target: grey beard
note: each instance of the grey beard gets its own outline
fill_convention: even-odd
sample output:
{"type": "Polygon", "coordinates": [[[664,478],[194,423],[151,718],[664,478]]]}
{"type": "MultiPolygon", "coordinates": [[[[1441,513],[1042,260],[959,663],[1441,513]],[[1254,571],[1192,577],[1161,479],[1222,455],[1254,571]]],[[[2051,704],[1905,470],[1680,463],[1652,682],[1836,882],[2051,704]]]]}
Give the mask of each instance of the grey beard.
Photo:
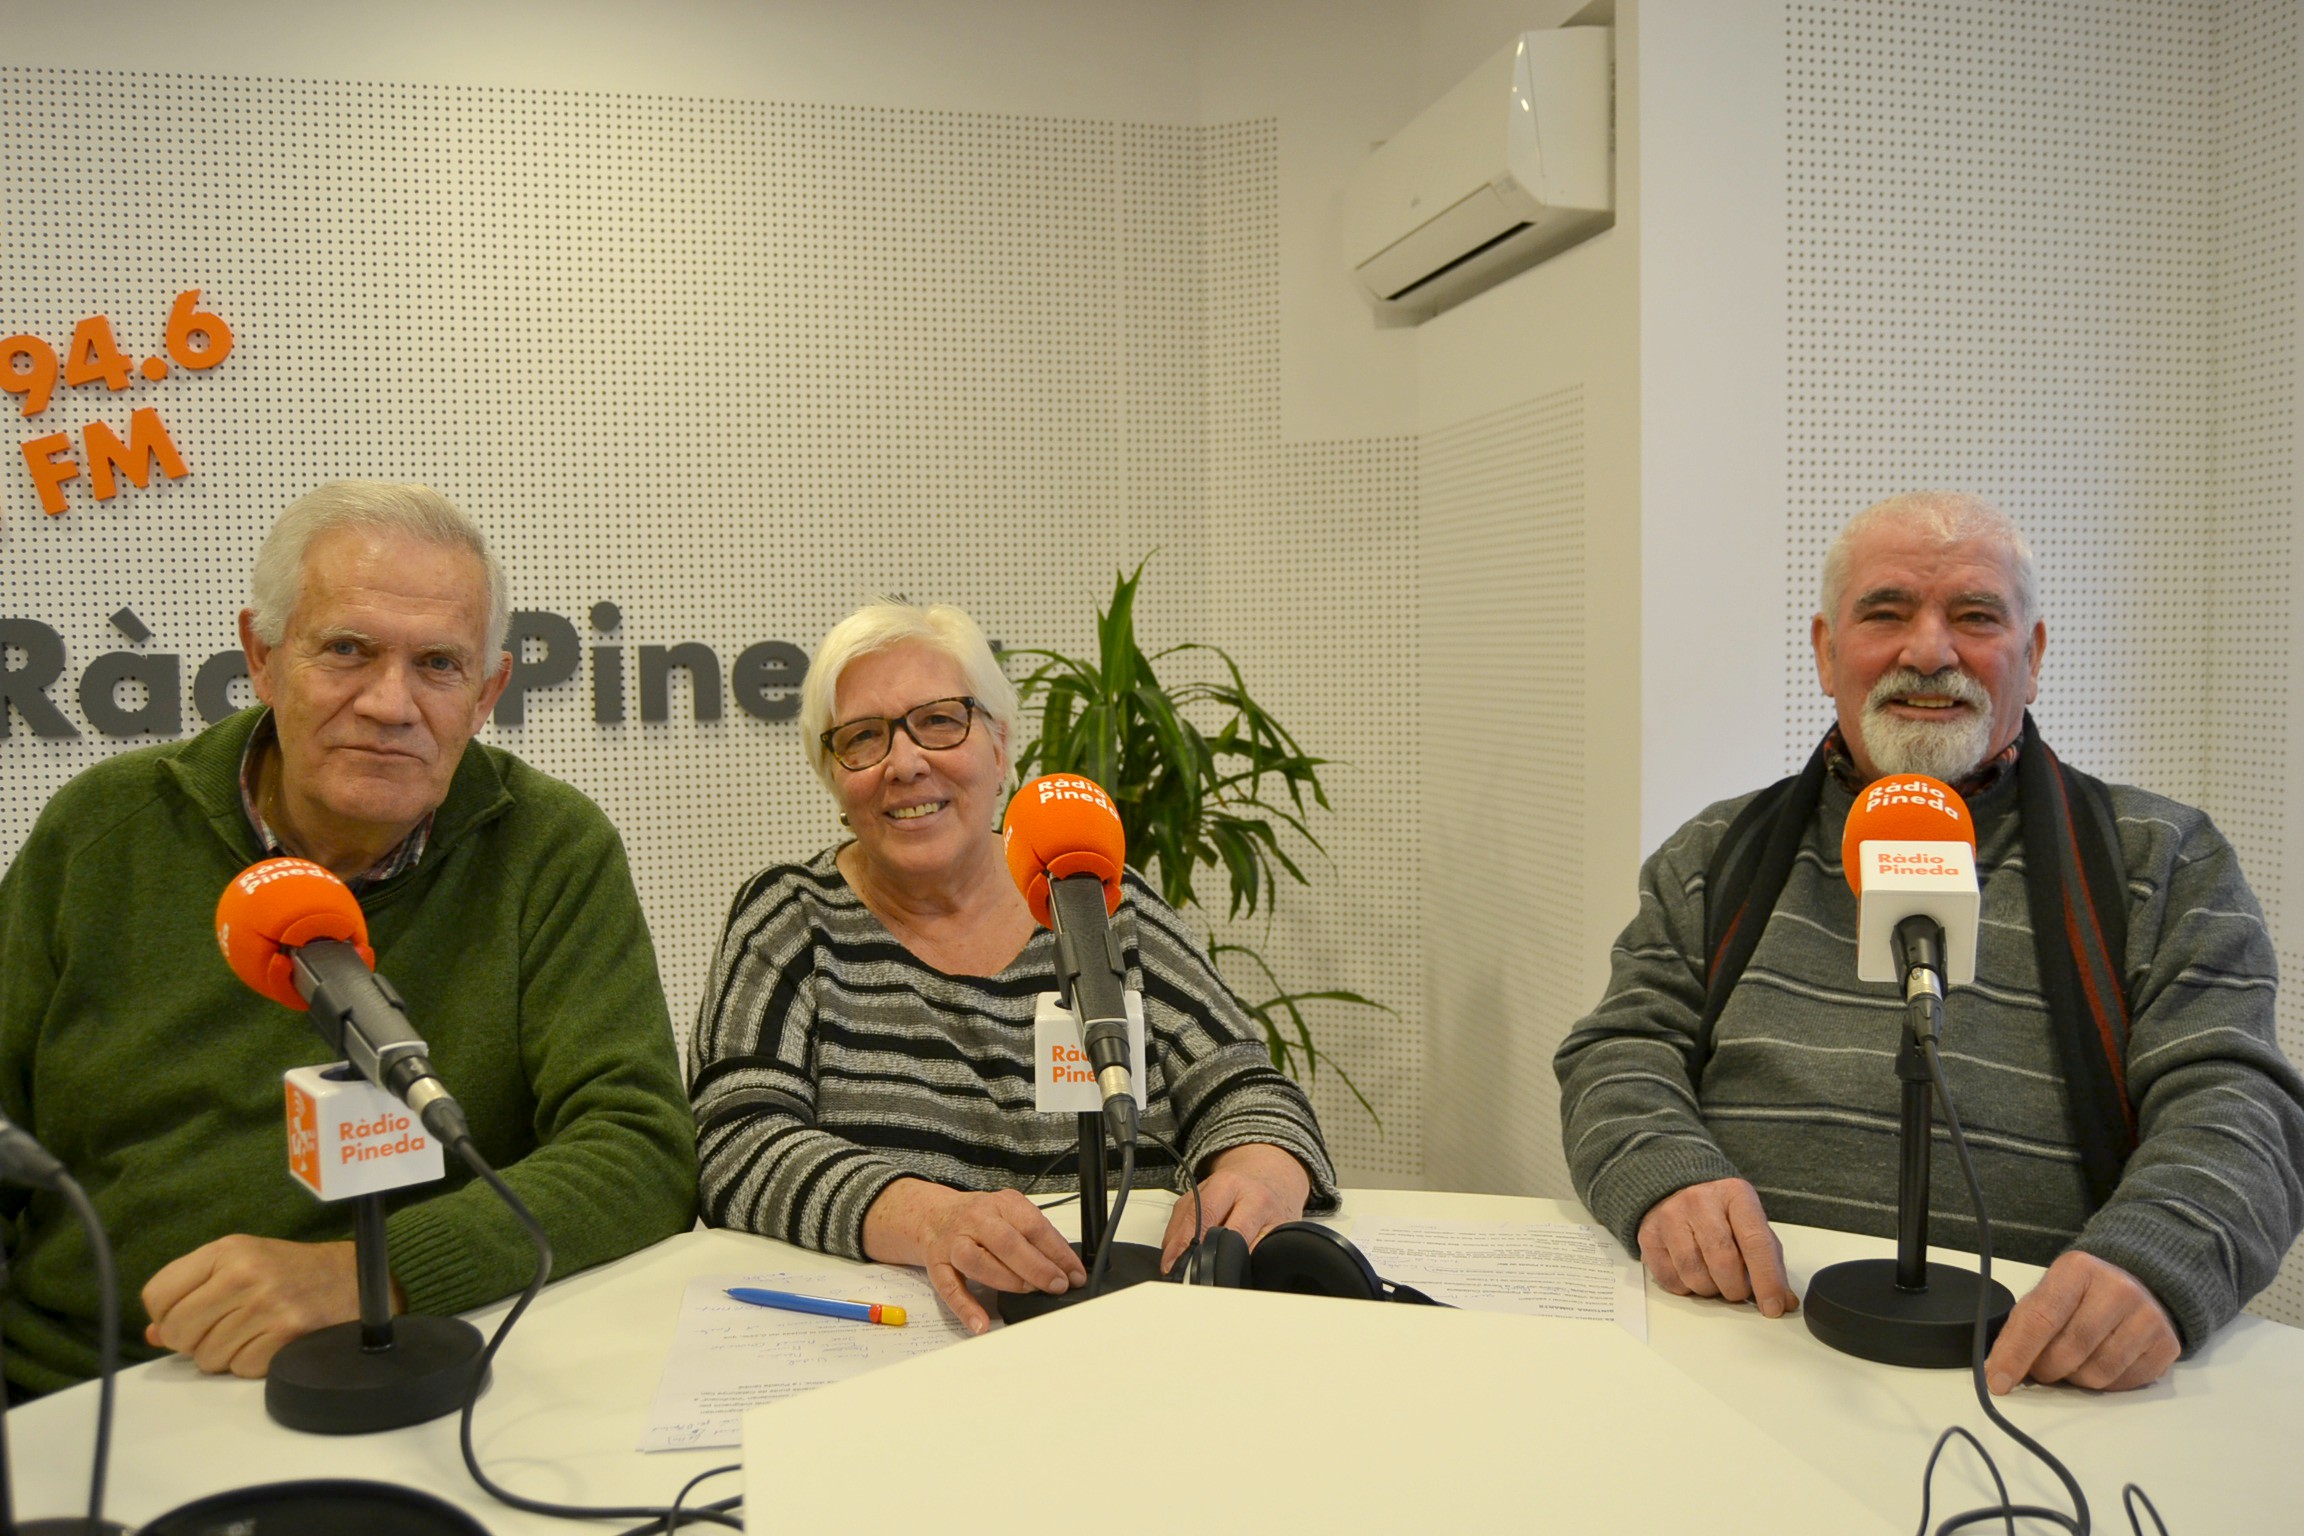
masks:
{"type": "Polygon", "coordinates": [[[1953,668],[1927,676],[1906,670],[1883,676],[1869,693],[1862,714],[1863,740],[1877,770],[1884,775],[1920,774],[1948,781],[1970,774],[1982,764],[1991,747],[1992,699],[1982,684],[1953,668]],[[1884,704],[1893,696],[1926,691],[1946,692],[1972,707],[1945,722],[1909,721],[1887,714],[1884,704]]]}

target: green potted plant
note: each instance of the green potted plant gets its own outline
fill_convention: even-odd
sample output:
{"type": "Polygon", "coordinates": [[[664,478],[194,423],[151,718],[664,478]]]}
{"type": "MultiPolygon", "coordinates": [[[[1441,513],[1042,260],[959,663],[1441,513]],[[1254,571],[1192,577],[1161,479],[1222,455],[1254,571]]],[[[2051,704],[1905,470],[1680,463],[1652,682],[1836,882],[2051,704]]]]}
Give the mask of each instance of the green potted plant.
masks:
{"type": "MultiPolygon", "coordinates": [[[[1326,760],[1304,752],[1291,733],[1250,694],[1232,657],[1218,646],[1188,641],[1147,656],[1135,637],[1133,613],[1143,563],[1117,579],[1110,606],[1097,614],[1097,657],[1088,661],[1048,649],[1018,648],[1007,653],[1040,661],[1018,687],[1028,712],[1038,709],[1039,736],[1017,750],[1017,770],[1023,779],[1052,772],[1076,772],[1105,787],[1119,809],[1129,862],[1178,910],[1200,905],[1195,879],[1203,868],[1222,870],[1231,918],[1272,912],[1281,879],[1311,883],[1288,847],[1291,838],[1326,856],[1307,819],[1313,807],[1329,809],[1317,770],[1326,760]],[[1187,652],[1203,652],[1220,662],[1223,680],[1163,686],[1154,665],[1187,652]]],[[[1326,1064],[1374,1120],[1373,1106],[1349,1075],[1316,1047],[1303,1005],[1329,1002],[1378,1009],[1386,1006],[1344,989],[1289,990],[1257,949],[1238,941],[1211,941],[1218,963],[1254,977],[1241,1001],[1263,1029],[1276,1066],[1309,1082],[1326,1064]]]]}

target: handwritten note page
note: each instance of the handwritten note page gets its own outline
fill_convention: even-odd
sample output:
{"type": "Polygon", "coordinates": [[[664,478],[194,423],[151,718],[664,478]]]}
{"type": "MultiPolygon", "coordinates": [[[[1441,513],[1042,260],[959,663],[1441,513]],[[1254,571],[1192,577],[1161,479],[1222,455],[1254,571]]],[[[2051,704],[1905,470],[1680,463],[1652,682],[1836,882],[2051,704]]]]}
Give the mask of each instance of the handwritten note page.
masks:
{"type": "Polygon", "coordinates": [[[645,1452],[740,1445],[742,1414],[748,1409],[966,1340],[970,1336],[943,1308],[923,1275],[916,1271],[877,1267],[851,1273],[816,1271],[694,1278],[690,1281],[649,1422],[638,1448],[645,1452]],[[737,1301],[724,1293],[738,1286],[782,1290],[813,1296],[897,1304],[907,1309],[908,1324],[896,1327],[768,1309],[737,1301]]]}
{"type": "Polygon", "coordinates": [[[1638,1339],[1646,1340],[1645,1288],[1641,1266],[1598,1227],[1565,1223],[1498,1223],[1361,1217],[1354,1226],[1353,1239],[1384,1279],[1410,1284],[1439,1300],[1463,1308],[1545,1316],[1615,1321],[1638,1339]]]}

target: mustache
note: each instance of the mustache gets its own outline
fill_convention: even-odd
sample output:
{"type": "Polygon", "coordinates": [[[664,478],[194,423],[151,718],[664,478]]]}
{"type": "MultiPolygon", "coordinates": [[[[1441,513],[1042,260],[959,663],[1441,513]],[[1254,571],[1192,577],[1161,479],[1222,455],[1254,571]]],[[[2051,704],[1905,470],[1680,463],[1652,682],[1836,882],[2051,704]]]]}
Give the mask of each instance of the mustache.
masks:
{"type": "Polygon", "coordinates": [[[1992,709],[1991,695],[1981,682],[1956,667],[1948,667],[1926,675],[1909,668],[1898,669],[1880,677],[1867,694],[1866,711],[1877,711],[1895,698],[1918,694],[1940,695],[1988,712],[1992,709]]]}

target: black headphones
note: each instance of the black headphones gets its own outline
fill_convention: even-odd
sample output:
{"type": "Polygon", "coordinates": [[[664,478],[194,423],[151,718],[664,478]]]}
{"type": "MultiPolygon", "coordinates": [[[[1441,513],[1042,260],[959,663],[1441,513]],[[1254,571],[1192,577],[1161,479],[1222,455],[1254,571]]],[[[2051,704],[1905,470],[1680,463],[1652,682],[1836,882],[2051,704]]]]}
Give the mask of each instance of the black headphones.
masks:
{"type": "Polygon", "coordinates": [[[1297,1221],[1280,1225],[1265,1233],[1247,1260],[1247,1286],[1261,1290],[1351,1299],[1445,1306],[1414,1287],[1382,1280],[1361,1250],[1344,1236],[1317,1222],[1297,1221]]]}
{"type": "Polygon", "coordinates": [[[1187,1249],[1175,1269],[1175,1278],[1188,1285],[1249,1289],[1350,1299],[1447,1306],[1412,1286],[1384,1281],[1354,1243],[1325,1225],[1310,1221],[1294,1221],[1277,1226],[1264,1233],[1252,1253],[1241,1233],[1221,1225],[1204,1233],[1200,1242],[1187,1249]]]}

